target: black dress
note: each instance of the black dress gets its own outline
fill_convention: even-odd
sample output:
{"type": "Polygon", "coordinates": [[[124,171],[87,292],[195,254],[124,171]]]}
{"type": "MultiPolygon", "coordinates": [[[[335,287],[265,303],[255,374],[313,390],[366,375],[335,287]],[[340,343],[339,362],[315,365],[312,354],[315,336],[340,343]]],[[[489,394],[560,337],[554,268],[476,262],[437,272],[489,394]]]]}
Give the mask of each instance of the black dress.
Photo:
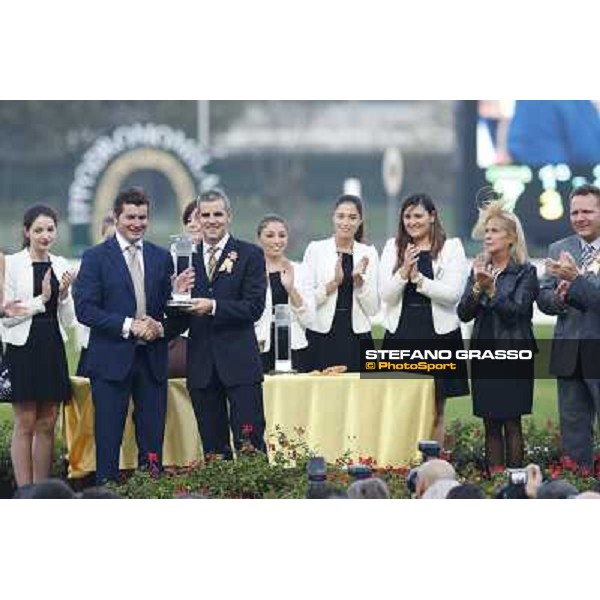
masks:
{"type": "MultiPolygon", "coordinates": [[[[464,347],[460,327],[446,334],[439,334],[435,332],[430,298],[418,292],[415,284],[409,281],[404,288],[401,316],[396,331],[392,333],[386,331],[382,349],[392,349],[393,345],[385,343],[389,340],[443,340],[439,348],[452,350],[453,356],[456,350],[464,350],[464,347]]],[[[465,360],[456,360],[457,366],[456,377],[434,376],[444,398],[468,395],[469,390],[467,367],[465,360]]],[[[433,264],[431,251],[421,251],[418,256],[418,269],[425,277],[433,279],[433,264]]]]}
{"type": "Polygon", "coordinates": [[[361,339],[366,349],[374,349],[371,332],[357,334],[352,330],[353,281],[352,275],[353,269],[353,255],[346,253],[342,253],[342,267],[344,275],[342,283],[338,288],[337,300],[334,318],[331,329],[328,333],[321,333],[306,329],[311,365],[312,369],[322,370],[330,366],[341,365],[346,365],[349,372],[361,372],[361,339]]]}
{"type": "MultiPolygon", "coordinates": [[[[71,391],[65,347],[61,336],[57,313],[58,307],[59,283],[53,271],[51,281],[52,294],[45,307],[45,312],[33,316],[27,342],[22,346],[7,344],[6,358],[10,374],[12,386],[11,403],[33,402],[37,403],[54,402],[52,403],[68,402],[71,398],[71,391]]],[[[40,295],[44,276],[51,264],[47,262],[33,262],[34,297],[40,295]]]]}
{"type": "MultiPolygon", "coordinates": [[[[269,276],[270,287],[272,296],[272,303],[273,307],[278,304],[288,304],[288,294],[281,282],[281,272],[271,272],[269,276]]],[[[269,373],[275,369],[275,325],[272,320],[270,335],[271,342],[269,351],[260,354],[263,364],[263,373],[269,373]]],[[[296,371],[302,373],[309,371],[308,348],[291,351],[292,368],[296,371]]],[[[280,344],[287,343],[283,334],[280,340],[280,344]]]]}

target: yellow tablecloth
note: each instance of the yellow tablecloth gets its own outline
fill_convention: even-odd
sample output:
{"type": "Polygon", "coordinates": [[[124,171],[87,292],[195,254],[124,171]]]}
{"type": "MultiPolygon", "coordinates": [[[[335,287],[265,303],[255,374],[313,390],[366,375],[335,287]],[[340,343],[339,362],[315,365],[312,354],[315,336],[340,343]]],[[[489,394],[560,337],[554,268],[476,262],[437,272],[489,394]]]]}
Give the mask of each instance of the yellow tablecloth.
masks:
{"type": "MultiPolygon", "coordinates": [[[[355,456],[369,456],[375,459],[378,465],[403,465],[417,457],[416,447],[418,440],[430,437],[433,425],[434,407],[434,387],[432,378],[382,379],[361,379],[357,374],[333,376],[293,375],[267,376],[264,383],[264,401],[268,435],[278,425],[290,435],[297,426],[305,430],[304,436],[309,446],[331,462],[349,450],[355,456]]],[[[89,381],[84,378],[72,377],[74,400],[65,409],[63,415],[63,430],[68,450],[70,477],[80,477],[95,470],[94,412],[89,381]]],[[[165,465],[183,466],[201,458],[201,447],[195,418],[184,379],[169,380],[163,461],[165,465]]],[[[137,466],[137,451],[130,408],[121,449],[121,469],[131,469],[137,466]]]]}

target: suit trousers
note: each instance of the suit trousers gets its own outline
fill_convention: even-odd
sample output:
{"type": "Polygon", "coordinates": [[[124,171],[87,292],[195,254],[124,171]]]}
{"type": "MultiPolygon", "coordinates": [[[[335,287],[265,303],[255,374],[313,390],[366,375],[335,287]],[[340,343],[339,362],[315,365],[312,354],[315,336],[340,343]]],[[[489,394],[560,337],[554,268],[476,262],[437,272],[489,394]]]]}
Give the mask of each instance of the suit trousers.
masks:
{"type": "Polygon", "coordinates": [[[560,428],[562,444],[564,454],[573,459],[577,464],[591,469],[593,465],[594,424],[596,416],[600,414],[600,379],[586,379],[579,377],[557,377],[560,428]]]}
{"type": "Polygon", "coordinates": [[[228,459],[232,458],[232,453],[230,440],[232,435],[235,448],[240,449],[246,427],[251,425],[250,441],[257,450],[265,452],[266,448],[264,440],[265,422],[263,400],[262,383],[257,383],[227,387],[222,383],[214,367],[210,383],[206,388],[194,388],[189,391],[198,425],[204,454],[221,454],[228,459]]]}
{"type": "Polygon", "coordinates": [[[118,480],[120,448],[129,404],[130,396],[134,404],[133,418],[138,449],[138,467],[148,466],[150,453],[157,455],[158,465],[162,464],[162,452],[164,437],[167,397],[167,381],[157,381],[150,368],[146,345],[136,345],[134,364],[129,374],[124,380],[114,381],[91,375],[92,394],[95,410],[96,470],[96,482],[100,485],[109,480],[118,480]]]}

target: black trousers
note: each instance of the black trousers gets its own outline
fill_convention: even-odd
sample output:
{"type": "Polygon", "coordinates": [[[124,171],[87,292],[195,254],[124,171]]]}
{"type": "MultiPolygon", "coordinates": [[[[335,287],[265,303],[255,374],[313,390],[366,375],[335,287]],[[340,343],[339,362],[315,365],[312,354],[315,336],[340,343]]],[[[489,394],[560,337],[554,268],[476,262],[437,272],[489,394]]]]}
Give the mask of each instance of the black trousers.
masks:
{"type": "Polygon", "coordinates": [[[197,388],[189,390],[202,442],[204,454],[221,454],[228,458],[232,458],[232,452],[230,440],[232,436],[235,449],[240,449],[245,434],[249,437],[251,443],[256,449],[265,452],[266,448],[264,440],[265,424],[263,401],[262,386],[260,382],[251,384],[227,387],[222,383],[214,368],[209,386],[205,388],[197,388]]]}

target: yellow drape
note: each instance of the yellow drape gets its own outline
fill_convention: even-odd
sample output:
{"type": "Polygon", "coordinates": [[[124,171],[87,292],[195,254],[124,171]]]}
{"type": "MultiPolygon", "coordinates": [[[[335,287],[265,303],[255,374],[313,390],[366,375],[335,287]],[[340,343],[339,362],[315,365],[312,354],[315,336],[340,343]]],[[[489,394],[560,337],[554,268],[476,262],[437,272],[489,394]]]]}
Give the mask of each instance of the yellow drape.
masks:
{"type": "MultiPolygon", "coordinates": [[[[370,456],[381,466],[406,464],[417,457],[416,447],[418,440],[430,437],[433,425],[434,409],[434,387],[432,378],[380,379],[361,379],[358,375],[349,374],[337,376],[283,375],[265,377],[264,386],[264,402],[268,436],[278,424],[285,432],[292,433],[297,426],[305,430],[304,436],[309,446],[331,462],[349,450],[356,456],[370,456]]],[[[63,418],[63,430],[67,446],[71,477],[80,477],[95,470],[94,413],[89,382],[86,378],[72,377],[74,395],[73,402],[65,407],[63,418]]],[[[163,464],[182,466],[201,459],[201,448],[195,417],[183,379],[169,380],[165,438],[163,452],[163,464]]],[[[121,469],[136,468],[137,454],[130,407],[121,449],[121,469]]]]}

